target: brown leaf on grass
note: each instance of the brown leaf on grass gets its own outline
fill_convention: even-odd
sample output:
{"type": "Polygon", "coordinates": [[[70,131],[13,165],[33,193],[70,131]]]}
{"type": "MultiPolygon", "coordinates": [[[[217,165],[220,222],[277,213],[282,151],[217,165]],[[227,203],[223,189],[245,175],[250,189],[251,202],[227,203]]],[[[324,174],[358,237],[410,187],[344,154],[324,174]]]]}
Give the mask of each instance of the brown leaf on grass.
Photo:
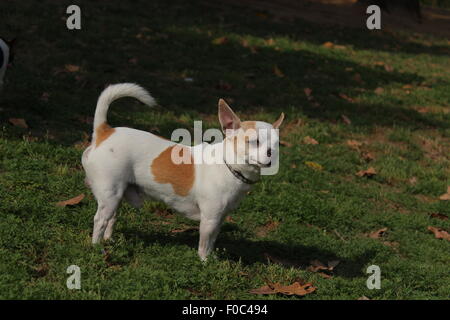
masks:
{"type": "Polygon", "coordinates": [[[9,122],[15,126],[18,127],[26,129],[28,128],[28,126],[26,122],[23,118],[9,118],[9,122]]]}
{"type": "Polygon", "coordinates": [[[375,169],[372,167],[371,167],[366,170],[362,170],[356,173],[357,176],[362,177],[371,177],[377,174],[375,169]]]}
{"type": "Polygon", "coordinates": [[[63,207],[69,206],[73,206],[78,204],[84,199],[85,195],[84,193],[81,194],[75,197],[64,201],[59,201],[61,202],[56,203],[56,206],[63,207]]]}
{"type": "Polygon", "coordinates": [[[369,162],[375,159],[375,158],[372,153],[368,152],[363,152],[361,155],[364,160],[368,162],[369,162]]]}
{"type": "Polygon", "coordinates": [[[226,216],[225,221],[229,223],[235,223],[234,219],[230,216],[226,216]]]}
{"type": "Polygon", "coordinates": [[[375,94],[379,95],[383,94],[384,90],[383,88],[379,87],[374,90],[375,94]]]}
{"type": "Polygon", "coordinates": [[[427,229],[435,234],[435,238],[440,239],[444,239],[450,241],[450,234],[446,231],[443,229],[430,226],[427,229]]]}
{"type": "Polygon", "coordinates": [[[334,44],[332,42],[328,41],[322,44],[322,46],[326,48],[333,48],[334,46],[334,44]]]}
{"type": "Polygon", "coordinates": [[[449,219],[448,216],[440,213],[433,213],[429,215],[431,216],[429,217],[436,218],[442,220],[447,220],[449,219]]]}
{"type": "Polygon", "coordinates": [[[357,299],[358,300],[371,300],[369,298],[365,296],[362,296],[357,299]]]}
{"type": "Polygon", "coordinates": [[[40,98],[40,100],[44,102],[48,102],[50,95],[48,92],[43,92],[40,98]]]}
{"type": "Polygon", "coordinates": [[[385,64],[384,67],[387,72],[392,72],[394,69],[392,66],[385,64]]]}
{"type": "Polygon", "coordinates": [[[323,170],[323,166],[315,162],[309,161],[305,161],[305,165],[306,165],[311,168],[315,170],[321,171],[323,170]]]}
{"type": "Polygon", "coordinates": [[[270,39],[266,39],[265,42],[266,44],[270,46],[274,45],[275,42],[273,38],[268,38],[270,39]]]}
{"type": "Polygon", "coordinates": [[[354,149],[358,149],[357,150],[362,146],[362,143],[358,141],[354,140],[347,140],[346,144],[350,147],[354,149]]]}
{"type": "Polygon", "coordinates": [[[279,283],[270,283],[260,288],[251,290],[250,293],[255,294],[275,294],[294,295],[303,296],[314,292],[317,288],[312,285],[312,283],[301,284],[297,281],[290,285],[282,285],[279,283]]]}
{"type": "Polygon", "coordinates": [[[304,88],[305,95],[309,98],[310,97],[312,93],[312,89],[308,88],[304,88]]]}
{"type": "Polygon", "coordinates": [[[374,239],[378,239],[384,236],[388,228],[382,228],[380,229],[375,231],[367,234],[364,234],[368,237],[374,239]]]}
{"type": "Polygon", "coordinates": [[[351,121],[346,115],[341,115],[341,117],[345,124],[346,123],[347,125],[351,125],[352,122],[351,121]]]}
{"type": "Polygon", "coordinates": [[[213,40],[212,39],[212,44],[219,45],[220,45],[224,44],[228,42],[228,38],[224,36],[222,37],[217,38],[213,40]]]}
{"type": "Polygon", "coordinates": [[[316,272],[323,271],[332,272],[334,269],[340,262],[339,260],[333,260],[328,262],[327,265],[316,259],[311,261],[310,262],[311,265],[306,269],[311,272],[316,272]]]}
{"type": "Polygon", "coordinates": [[[259,237],[265,237],[269,232],[273,231],[278,227],[280,223],[277,221],[270,221],[265,224],[266,225],[261,226],[256,229],[256,235],[259,237]]]}
{"type": "Polygon", "coordinates": [[[440,200],[450,200],[450,186],[447,187],[447,192],[439,197],[440,200]]]}
{"type": "Polygon", "coordinates": [[[64,66],[64,70],[67,72],[73,73],[74,72],[78,72],[80,70],[80,66],[71,64],[67,64],[64,66]]]}
{"type": "Polygon", "coordinates": [[[417,183],[417,177],[413,177],[409,179],[408,182],[412,185],[416,185],[417,183]]]}
{"type": "Polygon", "coordinates": [[[273,71],[276,76],[281,78],[285,76],[283,72],[279,69],[277,65],[275,65],[273,71]]]}
{"type": "Polygon", "coordinates": [[[281,140],[279,141],[280,145],[288,147],[292,147],[293,145],[290,143],[284,140],[281,140]]]}
{"type": "Polygon", "coordinates": [[[402,87],[404,89],[411,89],[414,87],[410,84],[407,84],[402,87]]]}
{"type": "Polygon", "coordinates": [[[355,101],[354,99],[342,93],[339,93],[339,96],[343,99],[351,103],[354,103],[355,101]]]}
{"type": "Polygon", "coordinates": [[[305,138],[304,136],[303,142],[304,144],[311,145],[315,145],[319,144],[319,142],[313,138],[309,137],[311,136],[306,136],[305,138]]]}
{"type": "Polygon", "coordinates": [[[176,233],[191,232],[199,230],[199,227],[195,226],[188,226],[178,229],[173,229],[169,232],[173,233],[176,233]]]}

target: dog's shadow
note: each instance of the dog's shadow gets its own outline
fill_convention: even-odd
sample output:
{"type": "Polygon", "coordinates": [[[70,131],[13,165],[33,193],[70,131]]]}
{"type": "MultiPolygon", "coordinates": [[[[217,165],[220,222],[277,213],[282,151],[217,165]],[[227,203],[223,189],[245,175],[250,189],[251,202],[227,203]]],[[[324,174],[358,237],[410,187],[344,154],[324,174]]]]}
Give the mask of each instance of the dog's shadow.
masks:
{"type": "MultiPolygon", "coordinates": [[[[339,264],[334,271],[334,275],[349,278],[361,277],[364,273],[364,268],[371,260],[375,254],[374,250],[369,250],[358,256],[352,259],[343,258],[330,251],[314,246],[292,245],[271,240],[254,240],[244,237],[245,232],[241,231],[237,225],[233,224],[225,224],[222,229],[216,242],[216,246],[219,250],[218,258],[238,261],[247,266],[259,263],[267,264],[270,263],[277,263],[284,267],[289,268],[293,267],[305,270],[310,266],[312,260],[318,260],[326,264],[330,261],[338,260],[339,264]]],[[[153,231],[147,233],[134,230],[128,230],[121,230],[127,240],[136,241],[143,241],[145,245],[150,245],[156,243],[167,245],[178,244],[176,245],[184,244],[196,249],[198,244],[199,234],[198,230],[192,229],[181,233],[158,232],[153,231]]]]}

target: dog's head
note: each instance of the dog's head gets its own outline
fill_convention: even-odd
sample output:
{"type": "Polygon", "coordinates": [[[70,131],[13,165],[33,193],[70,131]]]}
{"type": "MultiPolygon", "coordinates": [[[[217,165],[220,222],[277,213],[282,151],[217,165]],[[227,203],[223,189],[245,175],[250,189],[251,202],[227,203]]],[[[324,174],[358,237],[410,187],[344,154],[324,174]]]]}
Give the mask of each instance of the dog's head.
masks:
{"type": "Polygon", "coordinates": [[[225,134],[225,144],[229,146],[226,150],[226,159],[229,159],[230,153],[232,153],[232,159],[236,160],[238,164],[248,164],[263,168],[271,166],[273,160],[278,151],[279,141],[278,129],[282,123],[284,118],[284,112],[279,116],[278,120],[271,124],[263,121],[241,121],[226,102],[222,99],[219,99],[218,110],[219,119],[222,129],[225,134]]]}

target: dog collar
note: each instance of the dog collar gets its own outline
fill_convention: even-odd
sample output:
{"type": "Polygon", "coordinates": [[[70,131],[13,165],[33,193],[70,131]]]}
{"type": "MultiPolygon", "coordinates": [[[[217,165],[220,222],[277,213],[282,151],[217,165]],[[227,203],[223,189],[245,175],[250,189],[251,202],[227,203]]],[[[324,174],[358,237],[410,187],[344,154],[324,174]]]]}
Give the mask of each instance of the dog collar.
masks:
{"type": "Polygon", "coordinates": [[[224,160],[224,164],[225,163],[227,167],[234,176],[239,180],[247,184],[254,184],[259,181],[254,181],[249,179],[244,176],[241,172],[234,169],[224,160]]]}

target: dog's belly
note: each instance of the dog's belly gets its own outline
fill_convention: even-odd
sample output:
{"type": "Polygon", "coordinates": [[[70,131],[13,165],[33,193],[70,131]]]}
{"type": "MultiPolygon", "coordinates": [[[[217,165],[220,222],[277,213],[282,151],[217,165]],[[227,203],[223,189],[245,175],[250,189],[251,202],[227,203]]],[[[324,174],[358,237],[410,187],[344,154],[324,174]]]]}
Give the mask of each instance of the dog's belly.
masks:
{"type": "Polygon", "coordinates": [[[197,221],[200,221],[200,210],[196,202],[192,196],[182,197],[174,195],[173,192],[168,193],[163,189],[172,188],[168,185],[164,186],[165,185],[157,186],[148,184],[140,187],[141,191],[145,199],[154,200],[163,202],[173,209],[187,218],[197,221]]]}

